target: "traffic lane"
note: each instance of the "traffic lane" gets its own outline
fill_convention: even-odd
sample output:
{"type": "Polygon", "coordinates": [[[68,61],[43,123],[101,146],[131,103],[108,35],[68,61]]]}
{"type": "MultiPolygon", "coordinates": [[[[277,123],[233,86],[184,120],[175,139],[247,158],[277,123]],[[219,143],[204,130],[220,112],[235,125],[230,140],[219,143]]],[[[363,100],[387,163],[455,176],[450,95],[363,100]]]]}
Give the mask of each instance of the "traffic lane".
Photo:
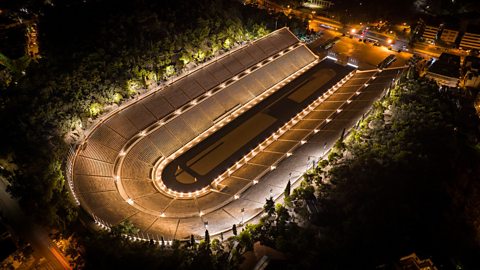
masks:
{"type": "Polygon", "coordinates": [[[327,29],[319,25],[321,24],[317,21],[312,21],[310,24],[312,29],[316,32],[322,31],[322,36],[320,37],[315,41],[310,44],[309,47],[312,46],[311,48],[315,48],[322,45],[322,41],[323,42],[329,39],[333,38],[337,36],[341,36],[342,35],[338,32],[327,29]]]}
{"type": "Polygon", "coordinates": [[[45,231],[37,225],[32,222],[23,212],[16,200],[12,198],[10,194],[6,190],[6,185],[2,177],[0,180],[0,205],[4,216],[5,216],[7,224],[9,224],[11,228],[15,230],[15,234],[22,237],[26,241],[30,243],[33,249],[46,259],[54,269],[71,269],[71,268],[65,258],[61,253],[55,253],[50,249],[56,245],[50,240],[50,239],[45,231]]]}
{"type": "MultiPolygon", "coordinates": [[[[217,175],[221,174],[263,140],[292,117],[298,111],[322,94],[342,78],[354,69],[350,67],[344,67],[337,64],[330,60],[325,60],[318,64],[310,70],[281,89],[242,115],[189,150],[166,166],[162,173],[162,179],[166,185],[177,190],[188,192],[196,190],[209,184],[217,175]],[[249,119],[257,115],[264,110],[264,115],[273,115],[275,122],[268,121],[267,125],[264,127],[254,139],[250,139],[248,143],[244,142],[239,146],[234,147],[235,153],[229,155],[222,151],[216,151],[215,146],[209,151],[207,149],[217,142],[222,141],[225,135],[233,132],[249,119]],[[198,173],[191,168],[188,163],[198,156],[208,163],[208,167],[214,167],[210,171],[198,173]],[[196,180],[192,183],[184,183],[176,180],[179,168],[194,176],[196,180]],[[312,88],[311,82],[315,82],[316,78],[325,80],[321,85],[320,82],[312,88]],[[333,70],[335,75],[324,77],[328,70],[333,70]],[[209,157],[209,153],[214,153],[215,157],[209,157]],[[290,108],[286,111],[284,108],[290,108]],[[215,164],[209,164],[214,161],[215,164]]],[[[236,143],[238,140],[233,139],[231,142],[236,143]]],[[[221,147],[224,141],[217,146],[221,147]]]]}

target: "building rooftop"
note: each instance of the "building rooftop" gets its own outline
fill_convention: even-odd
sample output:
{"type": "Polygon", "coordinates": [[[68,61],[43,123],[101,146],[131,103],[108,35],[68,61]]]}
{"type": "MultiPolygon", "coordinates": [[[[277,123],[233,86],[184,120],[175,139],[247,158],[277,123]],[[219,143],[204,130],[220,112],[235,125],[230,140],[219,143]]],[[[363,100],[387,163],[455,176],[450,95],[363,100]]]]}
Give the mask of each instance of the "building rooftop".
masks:
{"type": "Polygon", "coordinates": [[[436,61],[429,67],[428,72],[433,73],[444,76],[455,78],[459,78],[460,74],[460,57],[458,56],[446,53],[442,53],[437,61],[436,61]]]}
{"type": "Polygon", "coordinates": [[[466,67],[470,67],[472,69],[479,70],[480,68],[480,58],[475,56],[466,56],[464,62],[464,66],[466,67]]]}
{"type": "Polygon", "coordinates": [[[429,73],[434,73],[440,75],[446,76],[447,77],[458,78],[460,75],[459,67],[457,66],[446,63],[439,61],[437,61],[433,64],[432,64],[428,70],[429,73]]]}
{"type": "Polygon", "coordinates": [[[449,64],[452,64],[459,65],[461,61],[460,60],[460,56],[447,53],[442,53],[439,58],[439,61],[449,64]]]}

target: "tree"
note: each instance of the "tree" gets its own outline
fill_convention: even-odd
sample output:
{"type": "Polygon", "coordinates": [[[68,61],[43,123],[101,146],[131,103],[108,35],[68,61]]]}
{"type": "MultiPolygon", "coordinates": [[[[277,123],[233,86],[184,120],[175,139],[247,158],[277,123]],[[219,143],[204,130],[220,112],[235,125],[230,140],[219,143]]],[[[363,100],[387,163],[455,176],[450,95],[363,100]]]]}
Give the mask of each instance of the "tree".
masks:
{"type": "Polygon", "coordinates": [[[253,246],[254,242],[251,235],[250,230],[246,229],[248,230],[243,230],[240,234],[238,238],[239,238],[239,243],[243,246],[245,247],[246,251],[250,251],[253,250],[253,246]]]}
{"type": "Polygon", "coordinates": [[[237,229],[236,224],[233,224],[232,228],[232,232],[234,236],[237,236],[237,229]]]}
{"type": "Polygon", "coordinates": [[[339,140],[342,142],[343,142],[345,134],[345,130],[346,131],[344,127],[343,129],[339,140]]]}
{"type": "Polygon", "coordinates": [[[193,247],[195,246],[195,239],[193,234],[191,234],[190,239],[190,246],[193,247]]]}
{"type": "Polygon", "coordinates": [[[205,241],[208,246],[210,243],[210,236],[208,230],[205,230],[205,241]]]}
{"type": "Polygon", "coordinates": [[[133,235],[137,234],[140,230],[134,226],[132,222],[128,220],[126,220],[116,225],[111,228],[111,234],[115,236],[129,235],[133,235]]]}
{"type": "Polygon", "coordinates": [[[266,202],[264,206],[264,210],[267,214],[267,215],[271,217],[275,212],[275,204],[273,200],[273,198],[269,197],[271,198],[266,199],[266,202]]]}
{"type": "Polygon", "coordinates": [[[285,198],[286,197],[289,197],[290,196],[291,188],[291,182],[290,179],[287,183],[284,193],[285,198]]]}

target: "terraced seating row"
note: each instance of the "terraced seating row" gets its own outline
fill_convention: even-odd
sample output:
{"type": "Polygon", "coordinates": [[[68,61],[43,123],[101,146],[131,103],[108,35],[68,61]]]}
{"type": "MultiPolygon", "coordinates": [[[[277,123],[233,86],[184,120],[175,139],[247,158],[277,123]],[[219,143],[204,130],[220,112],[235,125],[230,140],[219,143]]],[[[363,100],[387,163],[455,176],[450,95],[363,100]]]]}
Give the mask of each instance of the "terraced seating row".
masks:
{"type": "Polygon", "coordinates": [[[140,102],[144,106],[132,106],[122,111],[119,118],[115,117],[107,121],[107,125],[125,138],[129,138],[155,121],[164,117],[175,110],[181,107],[193,99],[231,78],[255,64],[262,61],[279,52],[284,50],[299,42],[287,29],[282,29],[273,33],[266,38],[261,39],[231,54],[229,54],[191,74],[167,87],[161,91],[140,102]],[[282,42],[277,44],[274,42],[282,42]]]}
{"type": "MultiPolygon", "coordinates": [[[[167,156],[171,153],[214,124],[217,119],[237,106],[244,104],[251,100],[255,96],[257,96],[273,85],[289,76],[297,70],[310,63],[315,59],[313,55],[304,47],[298,47],[284,57],[286,58],[280,58],[259,69],[258,72],[252,73],[198,104],[180,115],[162,127],[147,136],[148,140],[153,142],[160,151],[160,155],[167,156]],[[288,66],[288,73],[277,72],[278,68],[288,66]],[[310,53],[310,59],[304,55],[310,53]]],[[[158,157],[159,153],[152,154],[158,157]]],[[[148,149],[155,151],[153,147],[148,149]]],[[[144,147],[140,145],[137,147],[144,147]]]]}

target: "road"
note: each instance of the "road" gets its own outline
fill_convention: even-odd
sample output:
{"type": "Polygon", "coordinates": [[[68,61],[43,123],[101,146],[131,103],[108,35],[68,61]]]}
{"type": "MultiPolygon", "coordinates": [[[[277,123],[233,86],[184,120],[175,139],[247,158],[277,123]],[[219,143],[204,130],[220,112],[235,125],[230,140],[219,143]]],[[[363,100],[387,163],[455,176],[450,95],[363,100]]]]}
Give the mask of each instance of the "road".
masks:
{"type": "Polygon", "coordinates": [[[400,67],[405,65],[412,54],[407,52],[399,52],[387,49],[385,46],[374,46],[373,43],[367,42],[367,43],[359,41],[355,38],[351,38],[348,36],[343,36],[337,32],[331,30],[323,29],[323,35],[309,46],[313,51],[321,53],[326,53],[319,49],[321,45],[331,38],[338,36],[341,38],[329,51],[334,52],[337,56],[338,59],[350,57],[357,61],[360,70],[367,70],[377,68],[377,65],[390,54],[393,54],[398,58],[390,67],[400,67]]]}
{"type": "Polygon", "coordinates": [[[35,254],[39,255],[47,260],[52,269],[72,269],[69,265],[66,259],[51,240],[46,232],[43,228],[36,224],[28,217],[24,214],[17,202],[6,190],[6,180],[0,177],[0,205],[2,209],[2,212],[5,217],[7,224],[13,229],[15,234],[31,244],[35,254]]]}
{"type": "MultiPolygon", "coordinates": [[[[328,30],[336,35],[341,35],[342,33],[351,34],[351,30],[354,29],[357,31],[353,34],[354,39],[367,38],[374,40],[378,40],[381,45],[387,47],[391,46],[394,51],[402,50],[409,47],[408,42],[406,38],[386,33],[380,33],[376,32],[372,29],[368,30],[364,36],[360,36],[359,33],[366,25],[352,24],[344,25],[338,21],[318,15],[310,14],[304,12],[283,7],[270,1],[263,1],[266,3],[268,8],[272,8],[277,12],[281,12],[294,15],[300,18],[309,18],[309,28],[318,31],[323,31],[328,30]],[[389,38],[393,40],[393,44],[388,43],[389,38]]],[[[412,53],[416,53],[427,59],[434,57],[439,57],[442,52],[446,52],[462,56],[468,55],[465,51],[454,49],[445,48],[422,42],[416,42],[410,52],[404,53],[397,58],[402,59],[407,58],[412,53]]],[[[351,46],[345,50],[341,50],[341,53],[348,55],[351,50],[351,46]]],[[[354,57],[358,58],[360,63],[366,63],[360,59],[363,54],[359,54],[354,54],[354,57]]],[[[266,6],[259,5],[258,8],[263,8],[266,6]]],[[[404,64],[398,64],[394,66],[400,66],[404,64]]],[[[402,25],[401,27],[406,27],[402,25]]]]}

